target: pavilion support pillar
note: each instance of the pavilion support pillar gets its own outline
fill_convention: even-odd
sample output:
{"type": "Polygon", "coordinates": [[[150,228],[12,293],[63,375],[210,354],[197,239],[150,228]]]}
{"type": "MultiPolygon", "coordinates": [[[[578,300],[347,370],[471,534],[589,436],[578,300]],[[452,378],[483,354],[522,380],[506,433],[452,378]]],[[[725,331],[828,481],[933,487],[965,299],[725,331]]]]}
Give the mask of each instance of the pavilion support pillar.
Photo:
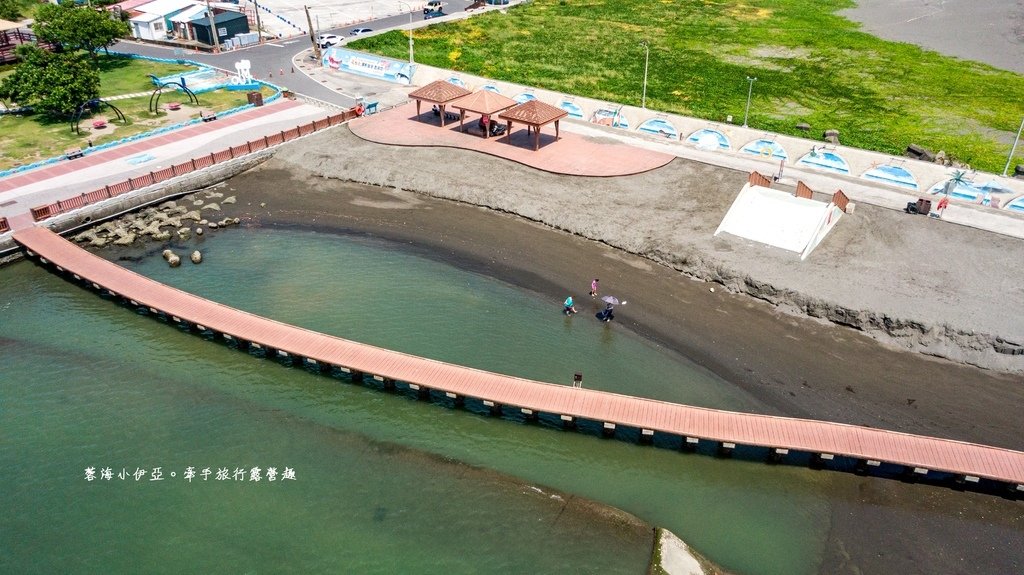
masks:
{"type": "Polygon", "coordinates": [[[418,99],[416,101],[417,119],[421,121],[420,119],[421,113],[421,101],[422,100],[418,99]]]}
{"type": "Polygon", "coordinates": [[[556,142],[559,138],[559,120],[555,120],[554,125],[555,123],[556,138],[556,142]]]}

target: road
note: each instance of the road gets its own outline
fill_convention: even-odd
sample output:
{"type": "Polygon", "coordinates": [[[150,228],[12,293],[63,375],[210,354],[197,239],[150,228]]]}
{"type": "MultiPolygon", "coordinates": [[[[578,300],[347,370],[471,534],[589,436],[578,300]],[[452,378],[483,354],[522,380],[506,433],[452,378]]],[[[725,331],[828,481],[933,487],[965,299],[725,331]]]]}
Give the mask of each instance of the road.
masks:
{"type": "MultiPolygon", "coordinates": [[[[356,105],[353,96],[335,91],[297,69],[292,73],[294,57],[312,47],[309,36],[299,36],[265,43],[261,45],[216,54],[210,53],[187,51],[182,58],[194,61],[234,73],[236,62],[244,58],[250,60],[253,77],[286,87],[294,92],[346,108],[356,105]],[[283,70],[286,76],[281,76],[283,70]]],[[[347,38],[352,28],[370,28],[375,31],[386,31],[407,27],[411,22],[414,26],[423,24],[422,12],[416,11],[410,14],[381,18],[351,26],[322,30],[318,34],[333,33],[347,38]]],[[[115,51],[161,58],[176,58],[175,48],[122,40],[111,48],[115,51]]],[[[444,12],[451,14],[462,12],[472,3],[468,0],[449,0],[444,12]]]]}

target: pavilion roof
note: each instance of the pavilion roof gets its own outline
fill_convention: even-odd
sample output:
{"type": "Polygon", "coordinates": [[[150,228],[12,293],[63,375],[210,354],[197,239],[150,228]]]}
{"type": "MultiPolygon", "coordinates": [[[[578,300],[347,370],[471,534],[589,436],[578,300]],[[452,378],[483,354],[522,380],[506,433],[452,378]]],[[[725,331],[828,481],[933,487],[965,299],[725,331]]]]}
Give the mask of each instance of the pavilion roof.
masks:
{"type": "Polygon", "coordinates": [[[569,115],[568,112],[558,107],[534,99],[514,107],[499,114],[500,119],[530,124],[536,126],[541,126],[569,115]]]}
{"type": "Polygon", "coordinates": [[[518,103],[511,98],[486,90],[480,90],[471,94],[462,97],[450,103],[450,106],[462,110],[466,110],[477,113],[490,115],[514,106],[518,103]]]}
{"type": "Polygon", "coordinates": [[[444,80],[437,80],[410,93],[408,98],[427,101],[440,104],[445,104],[451,101],[471,93],[468,89],[456,85],[444,80]]]}
{"type": "Polygon", "coordinates": [[[22,27],[27,27],[26,22],[14,22],[6,20],[0,19],[0,31],[15,30],[22,27]]]}

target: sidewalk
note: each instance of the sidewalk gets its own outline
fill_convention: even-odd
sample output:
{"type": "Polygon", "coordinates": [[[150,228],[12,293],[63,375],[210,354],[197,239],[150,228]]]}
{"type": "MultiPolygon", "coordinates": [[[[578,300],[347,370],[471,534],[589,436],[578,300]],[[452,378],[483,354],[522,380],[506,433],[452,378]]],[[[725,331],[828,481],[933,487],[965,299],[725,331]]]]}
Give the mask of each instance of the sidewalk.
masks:
{"type": "Polygon", "coordinates": [[[209,122],[201,123],[163,134],[147,138],[75,159],[0,179],[0,217],[6,217],[13,231],[33,225],[32,208],[63,200],[204,155],[316,120],[326,118],[329,114],[325,109],[290,100],[282,100],[264,106],[250,109],[209,122]]]}

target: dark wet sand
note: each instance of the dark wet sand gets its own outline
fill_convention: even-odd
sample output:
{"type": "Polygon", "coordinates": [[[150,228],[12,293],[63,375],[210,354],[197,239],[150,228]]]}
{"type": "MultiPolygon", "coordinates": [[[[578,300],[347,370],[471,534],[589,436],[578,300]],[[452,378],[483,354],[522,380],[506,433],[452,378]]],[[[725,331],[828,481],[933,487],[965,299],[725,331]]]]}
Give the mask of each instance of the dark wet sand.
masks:
{"type": "MultiPolygon", "coordinates": [[[[1019,418],[1024,392],[1020,379],[888,348],[853,330],[782,314],[767,304],[688,279],[665,266],[507,214],[412,193],[323,179],[276,159],[227,183],[240,202],[225,209],[228,215],[244,216],[250,226],[311,228],[388,239],[408,249],[509,282],[557,302],[569,292],[585,298],[591,277],[599,277],[606,293],[613,291],[631,301],[617,316],[617,329],[628,329],[679,352],[750,393],[762,403],[764,413],[833,420],[1022,449],[1024,445],[1019,418]]],[[[1016,573],[1024,570],[1024,503],[993,496],[838,473],[827,473],[833,508],[832,529],[819,571],[823,573],[1016,573]]]]}

